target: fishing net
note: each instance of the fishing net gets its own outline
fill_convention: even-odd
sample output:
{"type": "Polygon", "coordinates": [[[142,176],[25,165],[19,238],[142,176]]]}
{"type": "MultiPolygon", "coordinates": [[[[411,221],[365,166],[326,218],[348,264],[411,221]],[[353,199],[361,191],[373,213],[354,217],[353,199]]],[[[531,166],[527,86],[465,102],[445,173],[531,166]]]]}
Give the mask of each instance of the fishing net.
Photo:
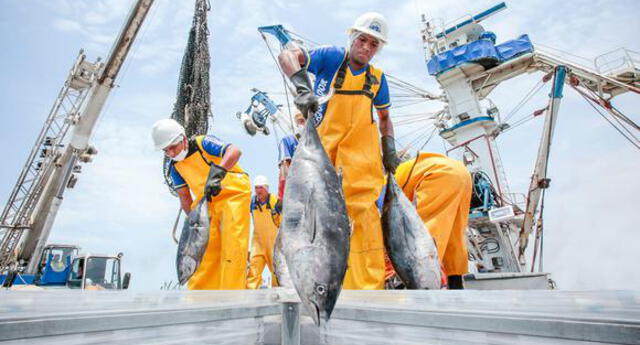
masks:
{"type": "MultiPolygon", "coordinates": [[[[177,90],[176,100],[171,117],[184,127],[187,137],[206,134],[209,126],[209,117],[213,118],[211,110],[209,76],[210,64],[210,59],[208,42],[209,32],[207,24],[207,13],[211,7],[208,0],[195,0],[195,8],[193,20],[181,66],[177,90]]],[[[163,167],[165,180],[171,191],[175,195],[172,181],[169,175],[169,168],[171,160],[165,156],[163,167]]]]}

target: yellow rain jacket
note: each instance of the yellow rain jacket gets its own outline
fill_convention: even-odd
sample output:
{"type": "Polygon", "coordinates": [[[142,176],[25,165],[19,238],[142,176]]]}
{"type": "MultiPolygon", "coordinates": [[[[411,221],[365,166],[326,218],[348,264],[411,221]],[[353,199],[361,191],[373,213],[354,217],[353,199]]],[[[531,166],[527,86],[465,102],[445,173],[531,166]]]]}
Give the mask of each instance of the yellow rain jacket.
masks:
{"type": "Polygon", "coordinates": [[[411,200],[415,200],[418,213],[436,242],[439,257],[447,275],[462,275],[467,272],[468,258],[465,236],[470,205],[472,182],[470,174],[463,163],[440,154],[421,152],[418,157],[400,164],[396,171],[395,176],[398,183],[407,197],[411,200]]]}
{"type": "MultiPolygon", "coordinates": [[[[189,281],[188,286],[189,290],[244,289],[246,285],[246,268],[249,238],[250,218],[249,212],[251,200],[251,186],[248,176],[237,163],[233,168],[229,170],[222,182],[222,191],[209,202],[210,231],[207,249],[200,265],[189,281]]],[[[184,160],[174,163],[174,167],[186,183],[194,197],[192,209],[204,195],[204,188],[211,164],[220,165],[223,154],[223,150],[216,156],[205,151],[202,143],[205,136],[198,136],[189,141],[189,154],[184,160]]]]}
{"type": "Polygon", "coordinates": [[[280,217],[275,208],[277,200],[276,196],[269,193],[266,204],[260,204],[256,197],[252,206],[252,212],[254,227],[251,249],[251,255],[248,280],[247,281],[247,288],[252,289],[258,289],[262,282],[262,274],[265,266],[267,264],[272,275],[272,286],[277,286],[277,281],[274,273],[273,262],[273,250],[280,221],[280,217]]]}
{"type": "MultiPolygon", "coordinates": [[[[332,84],[336,92],[323,110],[315,114],[314,119],[323,145],[338,173],[342,175],[344,192],[348,214],[351,221],[353,230],[351,238],[348,266],[343,286],[346,289],[384,289],[384,278],[385,270],[383,242],[380,215],[375,203],[381,191],[384,181],[379,129],[373,115],[373,100],[380,88],[383,71],[370,65],[366,66],[366,71],[355,76],[348,66],[347,54],[343,54],[340,67],[333,77],[332,84]],[[324,111],[323,116],[318,116],[324,111]]],[[[316,79],[316,89],[325,87],[327,83],[318,78],[321,69],[317,67],[316,79]]],[[[312,74],[316,68],[310,67],[312,74]]],[[[314,58],[313,50],[309,57],[314,58]]]]}

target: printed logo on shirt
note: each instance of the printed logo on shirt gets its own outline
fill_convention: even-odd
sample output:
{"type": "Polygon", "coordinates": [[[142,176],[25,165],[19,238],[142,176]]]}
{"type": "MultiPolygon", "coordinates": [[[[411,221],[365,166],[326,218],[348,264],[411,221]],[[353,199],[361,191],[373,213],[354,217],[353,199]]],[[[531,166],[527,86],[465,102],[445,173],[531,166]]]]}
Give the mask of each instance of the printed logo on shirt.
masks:
{"type": "MultiPolygon", "coordinates": [[[[326,105],[328,103],[323,103],[325,104],[320,105],[318,109],[319,110],[315,112],[313,116],[314,124],[316,127],[320,125],[324,116],[326,105]]],[[[329,81],[323,78],[319,81],[317,88],[316,86],[316,95],[320,97],[325,95],[327,90],[327,87],[329,83],[329,81]]]]}

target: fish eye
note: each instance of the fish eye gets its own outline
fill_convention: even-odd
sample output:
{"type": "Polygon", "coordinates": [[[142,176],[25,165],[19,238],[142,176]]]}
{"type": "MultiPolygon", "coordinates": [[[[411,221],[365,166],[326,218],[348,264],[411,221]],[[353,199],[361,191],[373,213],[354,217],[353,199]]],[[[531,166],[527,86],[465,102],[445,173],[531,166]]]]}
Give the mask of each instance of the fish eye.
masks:
{"type": "Polygon", "coordinates": [[[318,293],[320,295],[324,295],[326,293],[326,289],[325,285],[318,285],[315,287],[316,293],[318,293]]]}

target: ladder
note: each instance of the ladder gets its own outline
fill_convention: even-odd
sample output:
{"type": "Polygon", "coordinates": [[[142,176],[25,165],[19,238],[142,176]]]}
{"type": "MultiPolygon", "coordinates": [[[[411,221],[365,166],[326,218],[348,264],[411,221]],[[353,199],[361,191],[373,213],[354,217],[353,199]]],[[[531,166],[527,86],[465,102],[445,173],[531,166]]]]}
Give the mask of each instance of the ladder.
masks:
{"type": "Polygon", "coordinates": [[[49,180],[61,154],[66,135],[69,129],[77,120],[89,90],[102,64],[98,61],[92,63],[87,61],[83,50],[81,50],[68,74],[67,78],[56,99],[29,155],[0,217],[0,233],[2,239],[0,243],[0,272],[4,271],[15,260],[17,255],[16,250],[24,232],[30,228],[32,216],[37,206],[42,192],[49,180]]]}

